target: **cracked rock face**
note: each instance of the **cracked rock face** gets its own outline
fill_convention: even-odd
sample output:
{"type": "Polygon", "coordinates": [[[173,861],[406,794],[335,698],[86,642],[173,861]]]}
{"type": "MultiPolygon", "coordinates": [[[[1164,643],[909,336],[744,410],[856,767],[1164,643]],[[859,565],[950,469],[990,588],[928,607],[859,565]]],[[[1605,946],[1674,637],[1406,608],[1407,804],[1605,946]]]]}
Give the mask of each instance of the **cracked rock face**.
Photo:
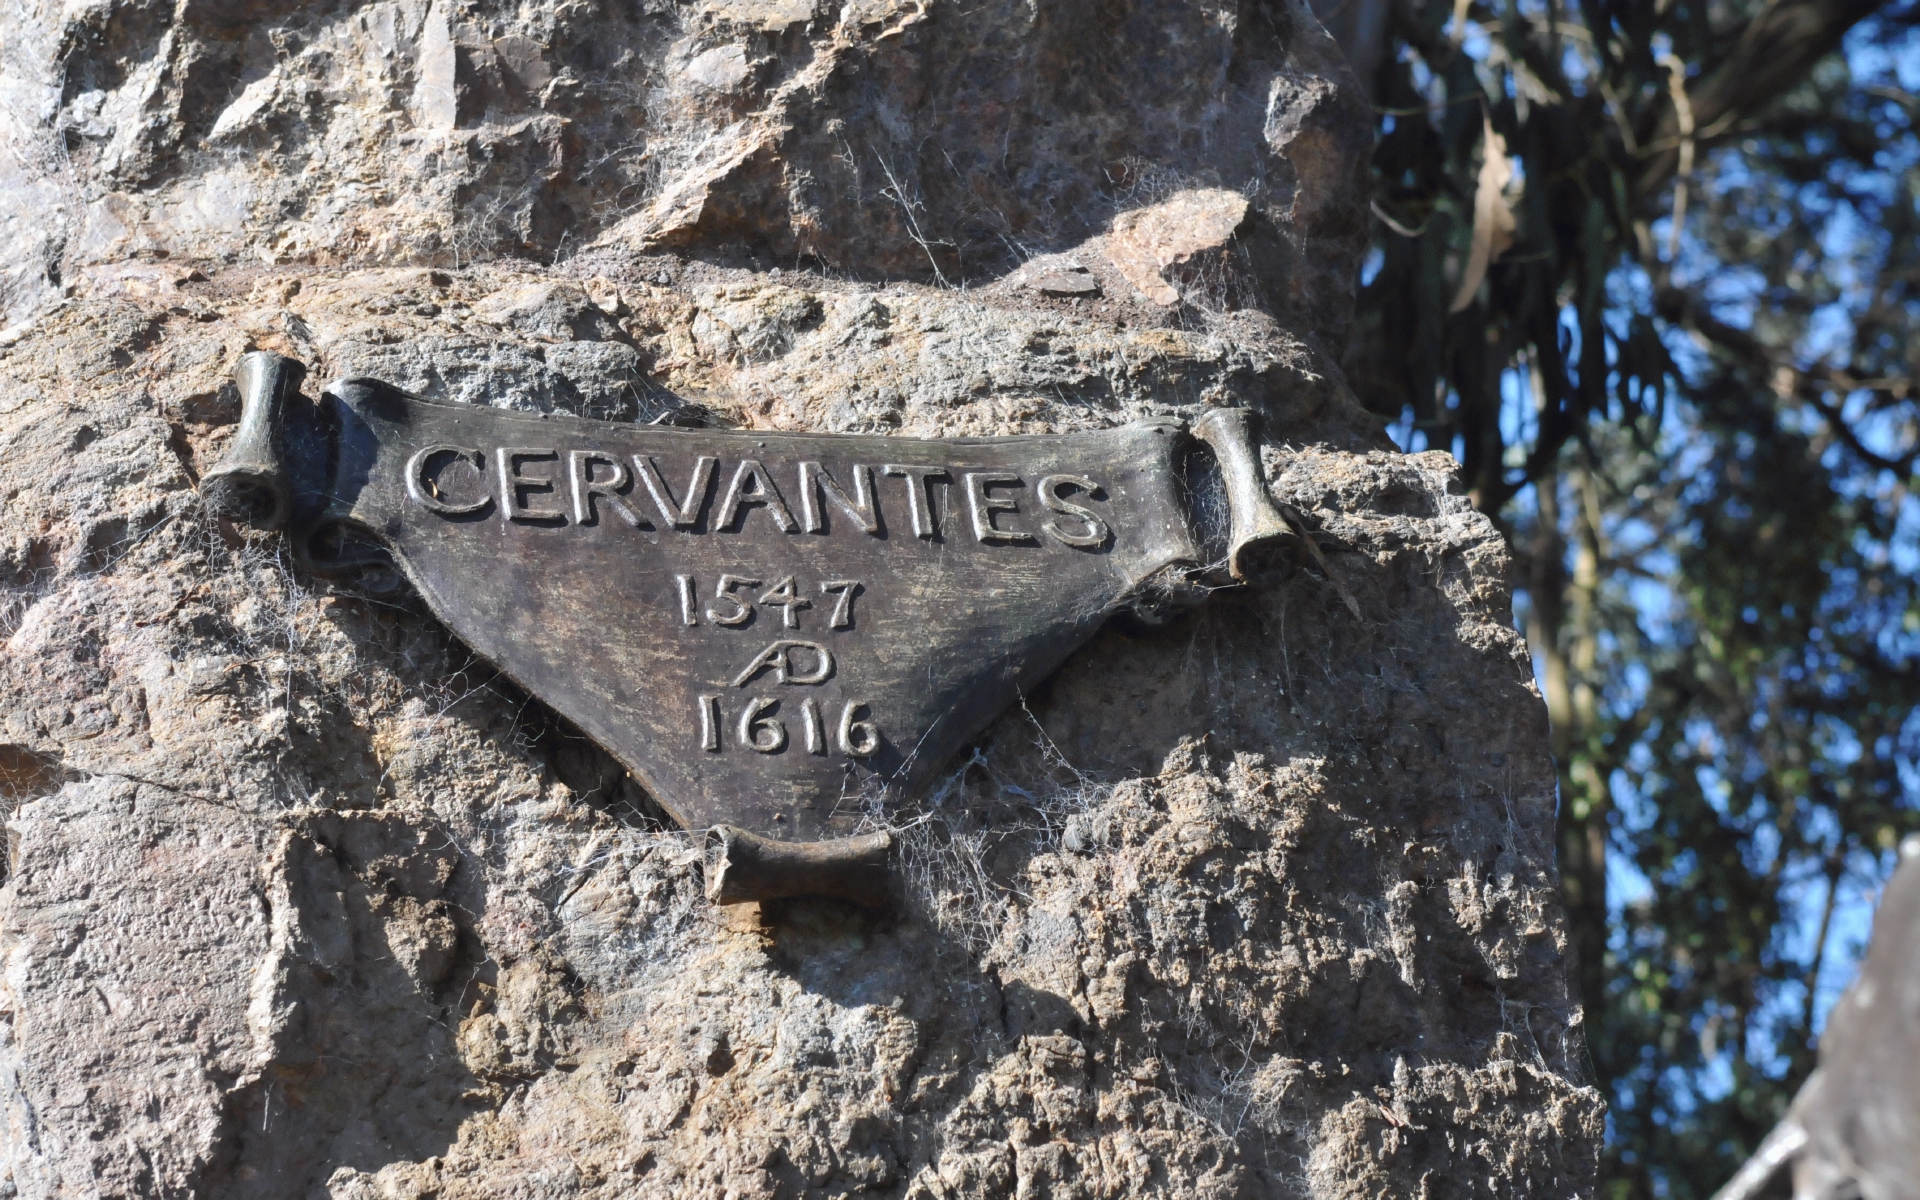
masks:
{"type": "Polygon", "coordinates": [[[1367,118],[1327,39],[1287,4],[993,4],[701,0],[687,5],[143,2],[7,8],[0,33],[0,784],[9,844],[0,907],[0,1192],[20,1196],[673,1197],[1566,1196],[1590,1190],[1602,1117],[1566,984],[1552,869],[1553,773],[1524,645],[1511,629],[1505,545],[1459,493],[1446,455],[1395,455],[1346,391],[1337,366],[1363,218],[1367,118]],[[413,599],[342,592],[292,569],[281,542],[212,519],[194,486],[234,434],[233,362],[249,348],[298,356],[318,379],[371,374],[440,401],[762,429],[939,436],[1086,429],[1237,404],[1265,415],[1269,487],[1311,529],[1319,554],[1289,583],[1221,594],[1173,626],[1108,629],[959,757],[901,822],[897,905],[879,915],[821,900],[714,909],[702,898],[703,840],[672,828],[608,756],[453,640],[413,599]]]}

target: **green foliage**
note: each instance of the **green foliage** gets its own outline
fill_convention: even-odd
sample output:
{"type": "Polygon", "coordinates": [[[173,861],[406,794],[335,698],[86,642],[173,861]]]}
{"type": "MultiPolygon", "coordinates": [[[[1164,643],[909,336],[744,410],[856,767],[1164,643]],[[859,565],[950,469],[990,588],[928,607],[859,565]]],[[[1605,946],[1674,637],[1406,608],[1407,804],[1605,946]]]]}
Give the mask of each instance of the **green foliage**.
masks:
{"type": "Polygon", "coordinates": [[[1522,546],[1528,631],[1543,669],[1562,773],[1562,867],[1596,1074],[1614,1102],[1604,1195],[1707,1197],[1779,1118],[1808,1070],[1823,1006],[1851,972],[1846,925],[1887,871],[1897,836],[1920,825],[1920,506],[1912,495],[1920,428],[1914,381],[1920,358],[1920,64],[1920,6],[1831,0],[1614,0],[1454,5],[1431,1],[1394,6],[1393,47],[1373,83],[1381,130],[1376,159],[1376,249],[1361,291],[1354,385],[1412,441],[1455,449],[1474,497],[1522,546]],[[1513,215],[1511,239],[1475,286],[1473,245],[1506,241],[1487,218],[1487,160],[1512,157],[1514,180],[1497,197],[1513,215]]]}

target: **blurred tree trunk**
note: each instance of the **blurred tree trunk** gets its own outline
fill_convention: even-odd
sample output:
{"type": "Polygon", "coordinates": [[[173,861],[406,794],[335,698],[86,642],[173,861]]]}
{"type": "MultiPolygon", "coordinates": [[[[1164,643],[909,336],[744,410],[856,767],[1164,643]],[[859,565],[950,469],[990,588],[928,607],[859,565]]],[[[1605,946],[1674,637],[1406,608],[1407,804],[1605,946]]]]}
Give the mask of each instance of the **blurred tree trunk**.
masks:
{"type": "Polygon", "coordinates": [[[1376,73],[1389,48],[1392,23],[1392,0],[1311,0],[1311,8],[1340,46],[1370,101],[1374,97],[1376,73]]]}
{"type": "Polygon", "coordinates": [[[1537,481],[1538,509],[1530,559],[1528,640],[1540,656],[1552,732],[1552,747],[1559,774],[1558,852],[1563,900],[1566,908],[1578,990],[1590,1022],[1604,1012],[1608,926],[1606,859],[1610,797],[1590,744],[1597,716],[1593,679],[1598,656],[1595,604],[1601,573],[1594,480],[1583,468],[1570,468],[1537,481]],[[1563,521],[1562,490],[1574,510],[1563,521]],[[1566,527],[1573,529],[1573,545],[1569,548],[1566,527]]]}

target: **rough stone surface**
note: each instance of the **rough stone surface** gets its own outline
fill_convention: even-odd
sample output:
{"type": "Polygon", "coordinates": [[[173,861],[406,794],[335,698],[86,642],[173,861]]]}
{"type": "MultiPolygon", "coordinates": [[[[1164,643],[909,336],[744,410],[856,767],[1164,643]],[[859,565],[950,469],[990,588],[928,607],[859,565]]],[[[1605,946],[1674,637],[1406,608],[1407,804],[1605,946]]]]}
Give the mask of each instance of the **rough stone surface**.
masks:
{"type": "Polygon", "coordinates": [[[1180,305],[1184,294],[1174,281],[1193,284],[1204,278],[1206,267],[1231,262],[1236,235],[1248,217],[1250,207],[1244,195],[1223,189],[1186,190],[1154,205],[1121,213],[1114,221],[1104,251],[1130,282],[1152,301],[1163,306],[1180,305]]]}
{"type": "Polygon", "coordinates": [[[1509,627],[1506,548],[1457,491],[1447,456],[1392,454],[1336,369],[1362,222],[1366,115],[1324,35],[1298,7],[1202,3],[994,4],[700,0],[685,5],[141,2],[0,9],[0,777],[10,848],[0,898],[0,1191],[23,1196],[674,1197],[1565,1196],[1591,1189],[1601,1114],[1566,985],[1552,871],[1553,777],[1524,645],[1509,627]],[[820,901],[714,910],[701,898],[702,841],[666,827],[606,755],[473,658],[414,603],[336,593],[290,569],[280,542],[211,520],[194,488],[234,430],[233,361],[251,347],[300,356],[318,379],[371,373],[445,401],[773,429],[939,434],[1066,430],[1240,403],[1267,415],[1270,486],[1314,531],[1321,559],[1286,585],[1221,595],[1180,625],[1104,633],[959,759],[903,826],[899,905],[880,917],[820,901]],[[1214,188],[1247,208],[1196,257],[1155,268],[1172,301],[1142,294],[1107,249],[1151,207],[1214,188]]]}

